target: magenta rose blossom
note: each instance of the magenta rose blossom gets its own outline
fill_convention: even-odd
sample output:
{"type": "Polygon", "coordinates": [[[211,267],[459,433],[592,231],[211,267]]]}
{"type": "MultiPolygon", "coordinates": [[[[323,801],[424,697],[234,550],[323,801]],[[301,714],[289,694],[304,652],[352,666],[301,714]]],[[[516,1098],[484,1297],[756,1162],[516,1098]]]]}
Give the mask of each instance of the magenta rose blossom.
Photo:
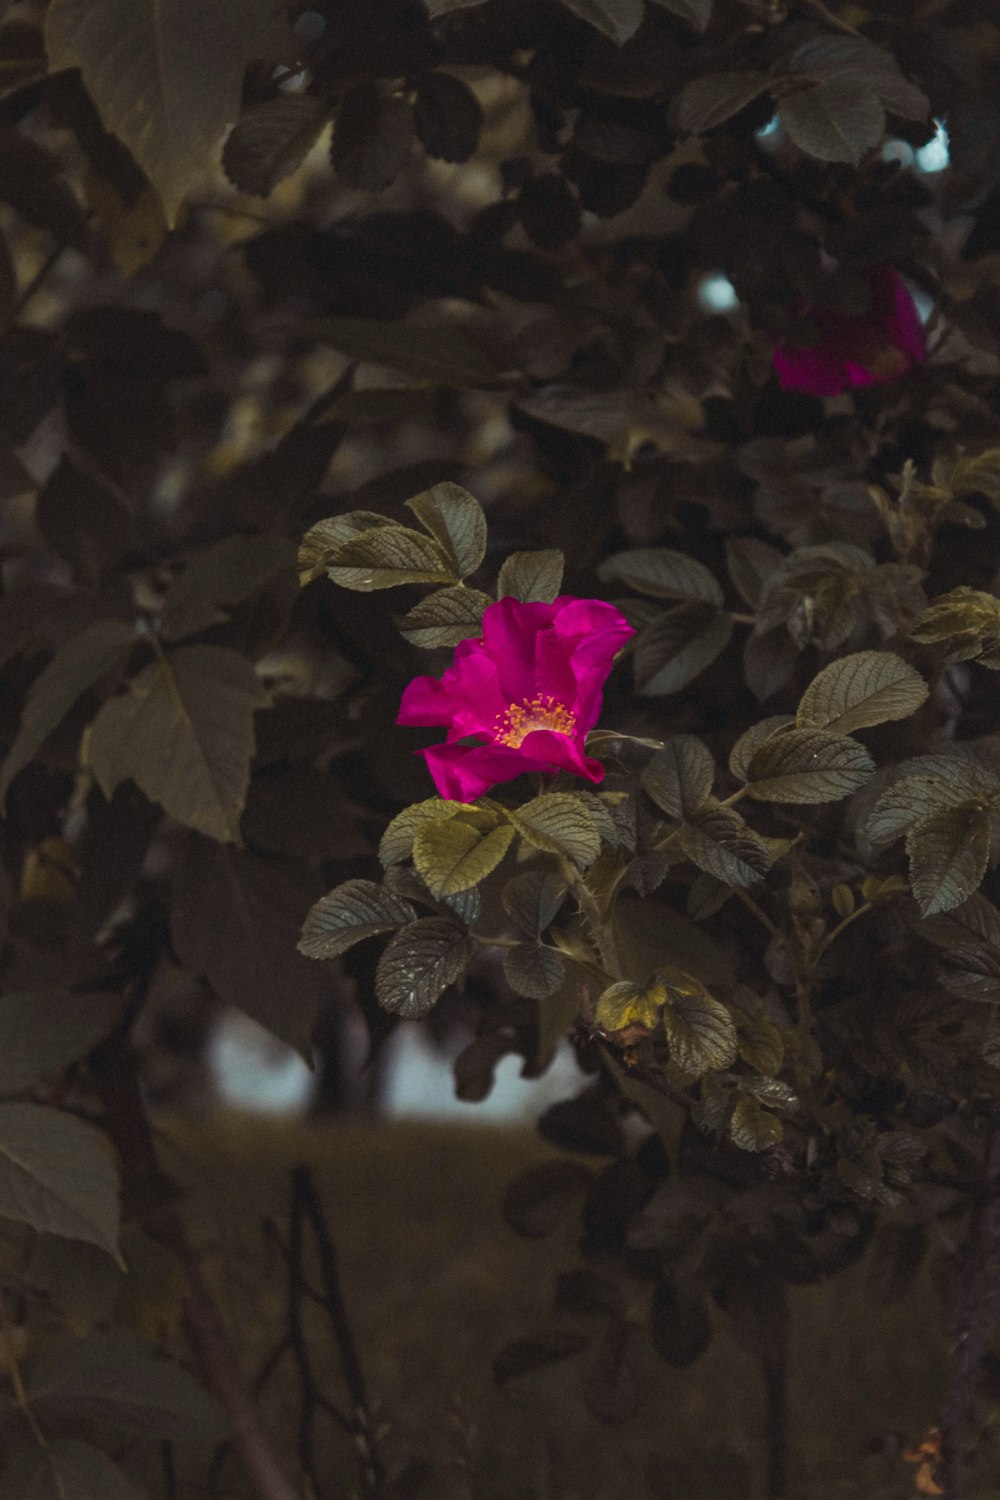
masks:
{"type": "Polygon", "coordinates": [[[603,779],[603,765],[584,755],[584,740],[600,715],[603,687],[615,656],[634,632],[618,609],[602,601],[561,597],[550,603],[524,603],[508,596],[484,610],[481,636],[459,642],[452,664],[439,680],[426,675],[413,680],[404,691],[397,723],[408,726],[447,725],[446,743],[421,751],[439,793],[447,798],[470,802],[493,786],[528,772],[567,771],[595,783],[603,779]]]}
{"type": "Polygon", "coordinates": [[[913,298],[903,279],[891,265],[877,265],[864,272],[873,299],[868,313],[853,317],[815,305],[801,310],[820,330],[819,342],[809,347],[774,347],[772,358],[782,389],[830,397],[850,388],[892,382],[926,359],[924,331],[913,298]]]}

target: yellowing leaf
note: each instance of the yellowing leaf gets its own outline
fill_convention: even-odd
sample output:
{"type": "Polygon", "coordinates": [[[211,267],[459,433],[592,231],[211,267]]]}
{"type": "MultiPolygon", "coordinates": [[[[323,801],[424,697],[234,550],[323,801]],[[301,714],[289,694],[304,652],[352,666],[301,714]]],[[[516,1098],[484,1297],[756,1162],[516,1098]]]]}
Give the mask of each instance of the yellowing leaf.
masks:
{"type": "Polygon", "coordinates": [[[514,837],[514,829],[506,824],[483,834],[459,819],[425,821],[417,830],[413,845],[414,864],[434,897],[440,898],[456,895],[476,885],[492,872],[501,861],[514,837]]]}
{"type": "Polygon", "coordinates": [[[629,981],[619,981],[608,987],[598,999],[595,1014],[598,1025],[605,1031],[614,1032],[632,1025],[638,1025],[651,1030],[656,1026],[662,1006],[667,1002],[667,990],[663,983],[655,977],[645,985],[636,984],[629,981]]]}
{"type": "Polygon", "coordinates": [[[458,811],[471,812],[477,811],[474,805],[437,797],[433,797],[405,808],[390,822],[380,842],[379,856],[384,868],[395,865],[410,857],[417,832],[425,822],[451,819],[458,811]]]}

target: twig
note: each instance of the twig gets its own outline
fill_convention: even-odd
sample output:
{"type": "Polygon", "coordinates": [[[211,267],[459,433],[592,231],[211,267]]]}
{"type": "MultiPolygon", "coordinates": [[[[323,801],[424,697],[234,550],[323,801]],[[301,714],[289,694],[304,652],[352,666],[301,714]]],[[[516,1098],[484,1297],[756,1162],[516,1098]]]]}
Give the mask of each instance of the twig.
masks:
{"type": "MultiPolygon", "coordinates": [[[[226,1410],[235,1428],[234,1447],[241,1460],[254,1500],[301,1500],[260,1420],[254,1401],[243,1379],[224,1324],[205,1282],[178,1215],[172,1208],[157,1208],[143,1221],[150,1234],[174,1253],[187,1281],[182,1313],[184,1327],[210,1389],[226,1410]]],[[[162,1179],[126,1036],[120,1031],[93,1054],[91,1064],[105,1110],[106,1127],[121,1159],[126,1189],[140,1193],[162,1179]]]]}
{"type": "MultiPolygon", "coordinates": [[[[301,1265],[302,1246],[301,1233],[305,1220],[310,1224],[318,1254],[324,1306],[332,1325],[354,1418],[353,1429],[357,1445],[364,1494],[370,1500],[380,1500],[384,1490],[385,1471],[377,1450],[375,1425],[360,1359],[348,1316],[338,1269],[336,1251],[310,1169],[301,1164],[292,1172],[292,1230],[289,1249],[293,1262],[301,1265]]],[[[324,1398],[320,1403],[331,1415],[336,1411],[324,1398]]],[[[301,1336],[290,1316],[292,1339],[301,1336]]]]}
{"type": "MultiPolygon", "coordinates": [[[[945,1500],[961,1500],[963,1435],[972,1407],[979,1368],[1000,1321],[1000,1201],[991,1193],[982,1193],[973,1209],[962,1267],[954,1356],[945,1394],[941,1420],[941,1480],[945,1500]]],[[[1000,1128],[992,1128],[984,1155],[983,1187],[990,1184],[1000,1170],[1000,1128]]]]}
{"type": "Polygon", "coordinates": [[[65,244],[59,244],[54,247],[30,281],[15,301],[12,317],[12,321],[16,321],[43,284],[66,248],[65,244]]]}

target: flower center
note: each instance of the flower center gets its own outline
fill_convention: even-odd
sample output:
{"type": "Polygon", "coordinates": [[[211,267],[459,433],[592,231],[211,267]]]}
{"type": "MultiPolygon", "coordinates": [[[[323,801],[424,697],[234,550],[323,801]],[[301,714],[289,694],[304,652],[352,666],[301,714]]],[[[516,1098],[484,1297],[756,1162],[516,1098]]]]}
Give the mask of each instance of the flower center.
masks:
{"type": "Polygon", "coordinates": [[[576,726],[576,716],[550,695],[540,695],[533,699],[510,705],[496,720],[494,735],[495,742],[515,749],[519,748],[527,735],[537,730],[546,730],[568,736],[574,733],[576,726]]]}

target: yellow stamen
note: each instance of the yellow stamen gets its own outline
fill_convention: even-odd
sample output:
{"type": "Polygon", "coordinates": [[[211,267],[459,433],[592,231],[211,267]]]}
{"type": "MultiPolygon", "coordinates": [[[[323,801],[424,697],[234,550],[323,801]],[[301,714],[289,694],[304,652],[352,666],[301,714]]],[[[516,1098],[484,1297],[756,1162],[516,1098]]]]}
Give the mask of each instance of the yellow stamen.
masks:
{"type": "Polygon", "coordinates": [[[525,700],[519,704],[511,704],[504,713],[498,716],[495,727],[495,741],[511,748],[519,748],[527,735],[538,730],[547,730],[567,736],[574,734],[576,726],[576,716],[550,695],[541,695],[531,700],[525,700]]]}

